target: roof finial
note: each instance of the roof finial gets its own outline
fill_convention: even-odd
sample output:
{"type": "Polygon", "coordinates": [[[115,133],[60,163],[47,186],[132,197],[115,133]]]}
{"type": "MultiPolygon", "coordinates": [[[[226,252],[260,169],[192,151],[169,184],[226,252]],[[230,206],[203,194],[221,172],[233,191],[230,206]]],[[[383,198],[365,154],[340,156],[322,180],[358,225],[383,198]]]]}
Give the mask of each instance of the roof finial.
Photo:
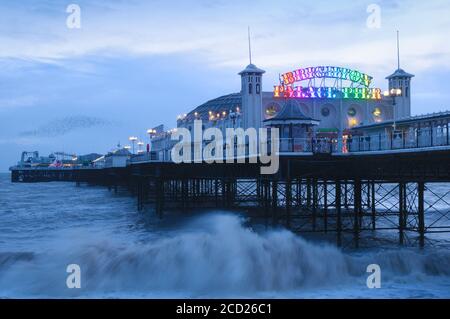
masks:
{"type": "Polygon", "coordinates": [[[397,29],[397,55],[398,65],[398,69],[400,69],[400,53],[399,38],[399,32],[397,29]]]}
{"type": "Polygon", "coordinates": [[[248,38],[249,54],[249,58],[250,64],[252,64],[252,60],[251,47],[250,29],[250,26],[248,26],[248,38]]]}

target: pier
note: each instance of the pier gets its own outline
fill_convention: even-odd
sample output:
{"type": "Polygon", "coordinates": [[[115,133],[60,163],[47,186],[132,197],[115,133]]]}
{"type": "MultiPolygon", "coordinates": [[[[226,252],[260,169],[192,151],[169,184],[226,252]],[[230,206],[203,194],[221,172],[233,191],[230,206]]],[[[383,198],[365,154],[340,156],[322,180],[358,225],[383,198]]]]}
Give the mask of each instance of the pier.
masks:
{"type": "Polygon", "coordinates": [[[437,192],[433,186],[450,182],[450,147],[425,149],[406,149],[380,153],[376,152],[299,154],[287,153],[280,154],[280,169],[276,175],[260,175],[260,163],[183,163],[177,164],[168,161],[146,160],[139,157],[132,158],[126,167],[98,168],[20,168],[12,169],[12,182],[34,182],[63,181],[102,185],[113,191],[124,187],[136,200],[136,209],[143,212],[150,207],[162,219],[166,210],[176,209],[181,211],[196,208],[212,208],[244,210],[263,218],[270,224],[282,225],[298,233],[324,233],[334,236],[338,246],[358,246],[362,235],[369,232],[394,231],[400,244],[415,244],[423,248],[427,241],[427,234],[450,232],[450,184],[440,188],[445,190],[437,192]]]}

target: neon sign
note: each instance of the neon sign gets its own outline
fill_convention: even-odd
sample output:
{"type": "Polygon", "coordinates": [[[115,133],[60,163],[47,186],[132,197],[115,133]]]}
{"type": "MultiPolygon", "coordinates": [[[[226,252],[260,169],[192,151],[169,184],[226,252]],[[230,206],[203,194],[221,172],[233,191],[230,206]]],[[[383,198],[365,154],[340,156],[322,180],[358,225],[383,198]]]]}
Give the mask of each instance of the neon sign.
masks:
{"type": "Polygon", "coordinates": [[[279,97],[290,98],[327,98],[331,99],[335,98],[350,99],[373,99],[377,100],[381,99],[381,89],[377,88],[357,88],[345,87],[341,89],[333,87],[306,87],[296,86],[298,87],[288,86],[279,85],[274,87],[274,97],[279,98],[279,97]]]}
{"type": "Polygon", "coordinates": [[[300,69],[290,72],[285,73],[280,76],[280,85],[274,86],[274,97],[295,98],[321,98],[362,99],[373,99],[377,100],[381,99],[381,90],[377,88],[369,88],[372,81],[372,77],[359,71],[346,68],[330,66],[318,66],[300,69]],[[305,87],[292,85],[296,82],[304,81],[310,80],[310,84],[305,87]],[[316,87],[311,84],[313,79],[321,79],[321,87],[316,87]],[[334,86],[325,86],[325,80],[326,78],[334,79],[334,86]],[[342,81],[348,81],[352,82],[351,87],[342,87],[342,81]]]}

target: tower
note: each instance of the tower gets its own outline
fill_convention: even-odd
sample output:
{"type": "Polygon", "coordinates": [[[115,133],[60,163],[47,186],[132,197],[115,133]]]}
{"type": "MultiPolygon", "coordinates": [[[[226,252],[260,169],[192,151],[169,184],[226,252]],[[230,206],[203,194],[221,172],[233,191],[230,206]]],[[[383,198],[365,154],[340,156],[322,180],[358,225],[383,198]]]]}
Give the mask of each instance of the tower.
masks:
{"type": "Polygon", "coordinates": [[[241,85],[242,107],[243,128],[245,129],[251,127],[257,129],[262,126],[262,75],[266,72],[258,68],[253,64],[249,64],[244,70],[239,73],[241,77],[241,85]]]}
{"type": "Polygon", "coordinates": [[[398,66],[396,71],[392,74],[386,77],[388,81],[389,92],[394,92],[399,89],[400,94],[397,95],[393,94],[394,104],[394,119],[399,119],[411,116],[411,79],[415,76],[406,72],[400,68],[400,59],[399,38],[399,34],[397,30],[397,58],[398,66]]]}
{"type": "Polygon", "coordinates": [[[266,72],[263,70],[258,68],[252,63],[250,35],[250,28],[248,32],[249,52],[249,59],[250,63],[244,70],[239,73],[241,77],[242,114],[243,124],[244,129],[251,127],[257,129],[261,127],[263,118],[262,115],[262,75],[266,72]]]}

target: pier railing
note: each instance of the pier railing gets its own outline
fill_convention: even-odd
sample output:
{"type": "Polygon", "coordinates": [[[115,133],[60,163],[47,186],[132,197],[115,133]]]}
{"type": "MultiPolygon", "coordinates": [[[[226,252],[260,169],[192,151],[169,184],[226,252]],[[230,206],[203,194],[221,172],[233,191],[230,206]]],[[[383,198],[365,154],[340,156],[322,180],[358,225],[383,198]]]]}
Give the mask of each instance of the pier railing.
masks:
{"type": "Polygon", "coordinates": [[[420,148],[426,148],[440,146],[449,146],[450,139],[449,132],[443,128],[423,128],[425,129],[406,131],[395,131],[390,134],[376,134],[361,136],[355,136],[347,140],[347,148],[349,152],[364,152],[373,151],[394,150],[420,148]]]}
{"type": "MultiPolygon", "coordinates": [[[[326,154],[367,152],[427,148],[442,146],[450,146],[450,136],[448,131],[444,128],[423,128],[419,130],[397,131],[386,134],[379,133],[361,136],[352,136],[346,139],[338,138],[312,137],[314,138],[279,138],[279,153],[308,154],[326,154]]],[[[152,152],[133,155],[129,162],[133,163],[157,161],[171,161],[170,149],[163,152],[152,152]]],[[[243,156],[252,156],[252,148],[247,144],[235,145],[233,153],[236,157],[243,156]]],[[[203,158],[203,154],[197,152],[204,149],[208,143],[203,143],[202,148],[196,148],[194,144],[187,144],[187,149],[191,149],[192,153],[195,158],[203,158]]],[[[267,141],[267,150],[271,150],[271,141],[267,141]]],[[[227,153],[225,144],[223,151],[224,157],[224,161],[227,153]]],[[[212,158],[204,158],[205,161],[212,158]]]]}

